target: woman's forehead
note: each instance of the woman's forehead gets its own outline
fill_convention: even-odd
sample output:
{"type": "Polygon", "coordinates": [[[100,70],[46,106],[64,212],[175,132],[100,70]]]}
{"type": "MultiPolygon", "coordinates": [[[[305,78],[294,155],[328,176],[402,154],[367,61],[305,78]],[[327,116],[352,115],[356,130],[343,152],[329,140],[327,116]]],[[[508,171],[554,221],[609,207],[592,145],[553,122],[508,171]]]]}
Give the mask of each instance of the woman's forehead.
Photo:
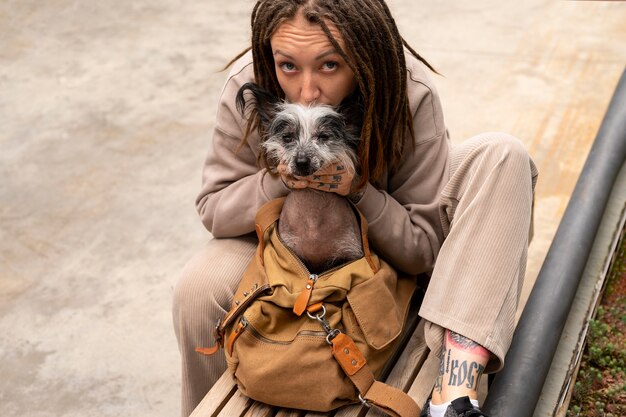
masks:
{"type": "MultiPolygon", "coordinates": [[[[335,50],[330,40],[319,24],[310,22],[299,12],[294,18],[286,21],[279,25],[270,40],[274,52],[279,49],[283,52],[291,51],[292,52],[301,51],[302,48],[312,49],[320,52],[324,51],[335,50]]],[[[340,33],[334,24],[327,22],[327,25],[332,35],[342,48],[344,47],[343,39],[340,33]]]]}

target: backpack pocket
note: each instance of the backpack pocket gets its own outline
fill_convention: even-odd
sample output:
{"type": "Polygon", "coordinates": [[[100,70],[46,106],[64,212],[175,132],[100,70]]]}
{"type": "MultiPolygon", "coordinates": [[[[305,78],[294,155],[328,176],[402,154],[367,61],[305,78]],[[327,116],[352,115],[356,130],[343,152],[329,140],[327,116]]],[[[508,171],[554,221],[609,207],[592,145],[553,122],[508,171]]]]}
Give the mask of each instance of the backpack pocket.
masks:
{"type": "Polygon", "coordinates": [[[416,286],[415,280],[407,277],[399,279],[397,273],[385,262],[381,260],[381,268],[369,279],[351,288],[347,298],[368,345],[377,350],[384,349],[397,339],[403,329],[411,298],[416,286]]]}

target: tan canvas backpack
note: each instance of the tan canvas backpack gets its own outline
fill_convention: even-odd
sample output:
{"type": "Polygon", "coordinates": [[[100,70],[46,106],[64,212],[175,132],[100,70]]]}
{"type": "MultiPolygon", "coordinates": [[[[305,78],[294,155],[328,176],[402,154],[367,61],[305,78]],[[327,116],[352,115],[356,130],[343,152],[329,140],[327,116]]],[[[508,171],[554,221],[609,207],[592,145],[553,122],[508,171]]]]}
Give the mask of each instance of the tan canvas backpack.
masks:
{"type": "Polygon", "coordinates": [[[373,403],[392,416],[417,417],[420,409],[407,394],[375,380],[392,353],[402,331],[416,284],[414,279],[397,274],[390,266],[370,251],[367,239],[367,223],[361,214],[361,234],[365,256],[342,266],[317,275],[310,274],[304,265],[279,239],[277,224],[284,199],[278,199],[265,204],[256,215],[256,227],[259,243],[255,256],[249,265],[235,294],[231,309],[216,327],[217,346],[208,349],[198,348],[199,353],[212,354],[221,346],[225,348],[227,363],[242,393],[254,399],[271,405],[316,411],[328,411],[344,405],[360,401],[369,405],[373,403]]]}

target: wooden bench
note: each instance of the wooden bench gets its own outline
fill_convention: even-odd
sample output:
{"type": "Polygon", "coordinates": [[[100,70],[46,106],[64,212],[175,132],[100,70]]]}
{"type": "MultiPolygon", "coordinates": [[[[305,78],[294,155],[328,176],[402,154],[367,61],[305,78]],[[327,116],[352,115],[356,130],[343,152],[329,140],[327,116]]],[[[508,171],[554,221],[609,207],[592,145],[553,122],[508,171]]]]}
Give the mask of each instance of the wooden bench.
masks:
{"type": "MultiPolygon", "coordinates": [[[[387,367],[382,372],[380,379],[393,386],[401,389],[408,393],[417,403],[420,407],[424,404],[432,390],[439,367],[439,360],[428,348],[424,339],[424,321],[420,320],[417,313],[424,293],[420,292],[413,300],[405,332],[396,353],[391,359],[387,367]]],[[[190,416],[195,417],[322,417],[326,416],[343,417],[369,417],[386,415],[374,407],[370,408],[360,405],[347,406],[327,413],[314,412],[273,407],[250,399],[239,392],[230,372],[226,371],[190,416]]]]}

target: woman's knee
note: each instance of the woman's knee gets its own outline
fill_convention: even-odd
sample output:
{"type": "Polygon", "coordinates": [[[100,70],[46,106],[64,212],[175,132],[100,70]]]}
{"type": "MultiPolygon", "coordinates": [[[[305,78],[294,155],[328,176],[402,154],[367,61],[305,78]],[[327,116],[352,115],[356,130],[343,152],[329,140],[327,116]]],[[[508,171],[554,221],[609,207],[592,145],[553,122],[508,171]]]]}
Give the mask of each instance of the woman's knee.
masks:
{"type": "Polygon", "coordinates": [[[499,159],[510,159],[516,161],[521,161],[528,164],[529,159],[529,155],[527,150],[523,143],[517,138],[509,134],[500,132],[490,132],[477,136],[479,147],[484,152],[493,153],[498,155],[499,159]]]}
{"type": "Polygon", "coordinates": [[[498,166],[502,168],[511,167],[520,168],[525,171],[529,171],[535,178],[534,165],[525,146],[519,139],[509,134],[498,132],[487,132],[470,138],[453,148],[451,156],[451,169],[453,173],[460,167],[464,172],[472,166],[484,166],[484,164],[498,166]]]}

